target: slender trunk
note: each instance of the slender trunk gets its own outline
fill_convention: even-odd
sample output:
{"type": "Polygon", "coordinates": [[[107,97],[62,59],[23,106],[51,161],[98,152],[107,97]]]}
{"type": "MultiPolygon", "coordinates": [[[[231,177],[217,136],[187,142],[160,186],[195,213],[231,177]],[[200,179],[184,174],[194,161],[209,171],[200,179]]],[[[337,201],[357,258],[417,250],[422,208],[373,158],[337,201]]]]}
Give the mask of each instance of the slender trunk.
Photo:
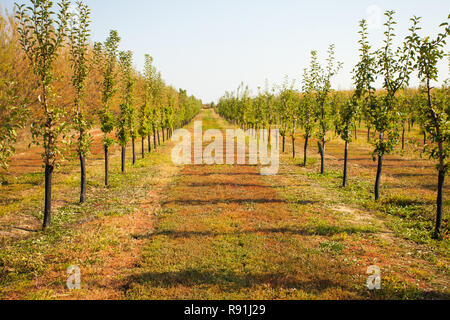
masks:
{"type": "Polygon", "coordinates": [[[354,132],[355,140],[357,140],[357,128],[355,123],[355,128],[354,132]]]}
{"type": "Polygon", "coordinates": [[[405,148],[405,133],[406,129],[404,125],[403,127],[402,134],[402,150],[406,149],[405,148]]]}
{"type": "Polygon", "coordinates": [[[271,132],[271,127],[269,124],[268,133],[268,144],[272,143],[271,142],[271,134],[272,130],[271,132]]]}
{"type": "Polygon", "coordinates": [[[426,150],[427,138],[427,134],[425,130],[424,129],[423,137],[424,135],[424,141],[423,143],[424,145],[423,151],[425,154],[426,150]]]}
{"type": "Polygon", "coordinates": [[[295,141],[295,137],[293,134],[292,139],[292,146],[293,158],[294,160],[296,156],[295,141]]]}
{"type": "Polygon", "coordinates": [[[125,147],[122,147],[121,158],[121,170],[124,174],[125,170],[125,154],[126,150],[125,147]]]}
{"type": "Polygon", "coordinates": [[[46,163],[45,170],[45,201],[44,216],[43,227],[44,231],[50,224],[51,220],[51,214],[52,182],[52,176],[54,168],[54,166],[47,164],[46,163]]]}
{"type": "Polygon", "coordinates": [[[147,137],[148,142],[147,140],[148,144],[148,151],[150,154],[151,150],[151,136],[152,135],[148,134],[148,139],[147,137]]]}
{"type": "Polygon", "coordinates": [[[376,179],[375,186],[375,200],[378,201],[380,197],[380,192],[379,192],[381,180],[382,170],[383,161],[383,157],[384,156],[380,155],[378,157],[378,162],[376,179]]]}
{"type": "Polygon", "coordinates": [[[153,126],[153,131],[154,145],[154,150],[156,150],[157,146],[156,137],[156,133],[155,126],[153,126]]]}
{"type": "Polygon", "coordinates": [[[165,134],[164,130],[165,132],[164,128],[161,128],[162,136],[162,140],[164,144],[165,141],[165,134]]]}
{"type": "Polygon", "coordinates": [[[437,206],[436,226],[435,233],[435,237],[438,238],[440,237],[442,224],[443,201],[443,194],[444,190],[443,190],[445,179],[445,170],[443,164],[443,160],[441,160],[441,164],[442,164],[439,169],[438,185],[437,206]]]}
{"type": "Polygon", "coordinates": [[[344,165],[343,182],[343,187],[346,187],[347,185],[347,180],[348,156],[348,141],[346,141],[345,144],[344,165]]]}
{"type": "Polygon", "coordinates": [[[319,148],[321,159],[321,169],[320,173],[323,174],[324,174],[324,169],[325,151],[325,138],[323,138],[321,143],[320,141],[319,144],[319,148]]]}
{"type": "Polygon", "coordinates": [[[307,162],[307,150],[309,139],[309,134],[310,133],[306,134],[305,138],[304,149],[304,165],[306,168],[307,162]]]}
{"type": "Polygon", "coordinates": [[[369,143],[371,140],[370,131],[370,127],[368,127],[368,131],[367,140],[369,143]]]}
{"type": "Polygon", "coordinates": [[[105,186],[108,186],[109,184],[109,165],[108,150],[108,146],[106,145],[104,146],[105,162],[105,186]]]}
{"type": "Polygon", "coordinates": [[[160,136],[159,130],[157,130],[158,145],[159,147],[161,145],[160,136]]]}
{"type": "Polygon", "coordinates": [[[145,151],[144,147],[145,149],[144,141],[144,137],[142,137],[141,142],[142,158],[143,160],[145,157],[145,151]]]}
{"type": "Polygon", "coordinates": [[[285,144],[286,138],[284,134],[282,137],[282,152],[285,153],[285,144]]]}
{"type": "Polygon", "coordinates": [[[133,166],[136,162],[136,158],[135,147],[135,139],[133,136],[132,141],[132,148],[133,162],[133,166]]]}
{"type": "Polygon", "coordinates": [[[80,203],[82,204],[86,202],[86,167],[85,162],[86,158],[85,156],[80,154],[79,157],[80,161],[80,165],[81,171],[80,170],[81,175],[80,190],[81,188],[80,195],[80,203]]]}

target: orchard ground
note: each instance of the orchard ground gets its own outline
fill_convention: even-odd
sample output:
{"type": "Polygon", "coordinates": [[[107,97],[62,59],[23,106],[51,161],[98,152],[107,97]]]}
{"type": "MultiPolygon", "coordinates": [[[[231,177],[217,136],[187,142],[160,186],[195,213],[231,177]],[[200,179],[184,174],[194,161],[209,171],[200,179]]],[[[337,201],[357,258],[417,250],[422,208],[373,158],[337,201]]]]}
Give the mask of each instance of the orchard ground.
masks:
{"type": "MultiPolygon", "coordinates": [[[[408,135],[406,151],[388,156],[385,162],[381,202],[374,202],[372,192],[376,168],[365,128],[361,126],[357,140],[350,145],[349,186],[342,189],[343,143],[331,135],[326,152],[326,175],[319,175],[319,156],[315,142],[311,144],[308,166],[302,167],[302,153],[292,160],[290,139],[287,139],[286,154],[282,154],[279,175],[261,177],[258,165],[175,165],[171,160],[171,151],[175,143],[169,142],[131,166],[131,146],[127,150],[127,173],[120,174],[120,154],[117,148],[111,158],[111,187],[103,187],[103,154],[100,131],[94,131],[94,151],[88,161],[88,202],[80,207],[77,203],[79,179],[77,159],[66,162],[55,174],[53,226],[44,232],[40,231],[42,217],[43,177],[39,148],[27,149],[28,141],[24,135],[0,193],[0,298],[7,299],[450,299],[450,241],[448,237],[449,200],[444,201],[444,241],[431,239],[434,222],[437,175],[434,162],[421,157],[420,133],[414,129],[408,135]],[[367,268],[373,264],[381,268],[382,290],[367,290],[367,268]],[[74,265],[81,269],[81,290],[71,290],[66,288],[67,268],[74,265]]],[[[211,110],[205,110],[195,119],[203,122],[203,129],[224,129],[232,127],[211,110]]],[[[301,151],[303,142],[299,134],[296,149],[301,151]]],[[[140,141],[136,152],[140,159],[140,141]]],[[[193,123],[186,128],[193,130],[193,123]]]]}

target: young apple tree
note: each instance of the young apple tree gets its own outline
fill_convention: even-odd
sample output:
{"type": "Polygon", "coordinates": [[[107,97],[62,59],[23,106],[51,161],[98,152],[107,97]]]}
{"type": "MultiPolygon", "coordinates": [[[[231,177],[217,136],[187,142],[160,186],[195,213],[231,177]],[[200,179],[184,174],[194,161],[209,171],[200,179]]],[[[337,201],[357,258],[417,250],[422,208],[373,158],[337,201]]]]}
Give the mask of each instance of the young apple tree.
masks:
{"type": "Polygon", "coordinates": [[[89,131],[91,124],[87,117],[84,102],[84,98],[86,79],[88,75],[88,59],[89,39],[90,33],[89,29],[90,21],[90,9],[80,1],[77,4],[77,13],[71,17],[69,36],[69,41],[73,74],[72,81],[75,90],[74,109],[74,126],[78,135],[76,149],[80,162],[81,183],[80,188],[80,203],[85,203],[86,199],[86,157],[90,151],[91,141],[91,137],[89,131]]]}
{"type": "Polygon", "coordinates": [[[42,145],[44,150],[42,156],[45,166],[45,200],[43,229],[47,228],[51,221],[51,205],[52,177],[54,169],[62,155],[61,142],[64,142],[67,129],[67,115],[65,109],[56,104],[56,94],[53,90],[54,71],[53,65],[66,38],[68,21],[70,16],[69,11],[70,1],[62,0],[58,5],[60,10],[56,15],[53,10],[53,2],[49,0],[30,0],[32,4],[28,7],[16,4],[16,18],[18,22],[18,29],[20,45],[31,63],[33,71],[37,75],[40,94],[38,98],[42,110],[42,117],[38,117],[33,121],[31,129],[34,144],[42,145]]]}
{"type": "MultiPolygon", "coordinates": [[[[417,34],[418,27],[408,39],[409,44],[413,46],[415,54],[414,57],[415,62],[414,67],[418,72],[418,76],[423,84],[422,92],[426,99],[426,103],[422,105],[419,111],[425,131],[431,136],[433,143],[429,151],[430,157],[437,160],[438,181],[437,210],[435,232],[435,237],[439,238],[441,234],[443,203],[443,190],[445,178],[449,166],[448,162],[448,158],[450,154],[450,126],[448,110],[449,106],[449,90],[448,85],[444,85],[442,89],[434,89],[432,84],[438,80],[438,70],[437,65],[446,55],[444,49],[446,43],[446,39],[449,35],[450,31],[449,23],[447,21],[440,26],[445,28],[443,32],[438,34],[436,38],[427,37],[423,38],[417,34]]],[[[417,23],[421,19],[416,17],[413,20],[417,23]]]]}
{"type": "Polygon", "coordinates": [[[134,127],[135,117],[133,103],[133,91],[135,80],[132,65],[132,51],[119,52],[119,61],[123,85],[122,102],[120,106],[120,114],[118,120],[118,132],[117,134],[118,142],[122,149],[121,166],[122,172],[125,172],[125,157],[126,149],[130,136],[133,140],[133,164],[135,161],[134,144],[135,132],[134,127]]]}
{"type": "MultiPolygon", "coordinates": [[[[378,138],[374,143],[375,149],[373,153],[373,157],[374,161],[378,161],[375,188],[375,200],[379,200],[380,196],[380,187],[384,156],[392,151],[398,142],[399,133],[396,121],[396,113],[395,100],[397,92],[408,84],[412,66],[412,45],[405,41],[403,45],[395,49],[393,42],[395,36],[394,31],[395,22],[393,18],[395,11],[386,11],[387,22],[383,25],[386,27],[384,45],[376,53],[375,63],[377,67],[377,74],[383,78],[383,91],[378,95],[370,94],[367,109],[369,115],[369,120],[372,126],[378,133],[378,138]]],[[[414,21],[410,30],[413,34],[417,26],[417,21],[414,21]]],[[[375,76],[371,74],[367,80],[371,84],[374,80],[375,76]]]]}
{"type": "Polygon", "coordinates": [[[328,51],[327,66],[323,69],[317,61],[317,53],[314,51],[311,52],[311,66],[310,75],[314,84],[316,103],[315,116],[317,120],[318,126],[317,136],[319,140],[318,145],[321,158],[321,174],[324,174],[325,149],[327,140],[326,141],[326,136],[331,126],[331,112],[330,108],[329,97],[331,90],[331,78],[336,75],[343,65],[339,62],[335,66],[334,45],[330,45],[328,51]]]}
{"type": "Polygon", "coordinates": [[[104,135],[103,139],[105,160],[105,185],[109,186],[109,160],[108,156],[109,148],[115,141],[109,136],[114,129],[115,124],[114,121],[114,116],[111,110],[111,106],[110,106],[112,98],[116,92],[117,79],[117,74],[116,70],[118,49],[120,38],[116,30],[111,30],[109,36],[103,45],[97,43],[95,46],[96,57],[101,64],[100,68],[102,69],[103,78],[102,99],[103,106],[99,113],[101,125],[101,129],[104,135]]]}

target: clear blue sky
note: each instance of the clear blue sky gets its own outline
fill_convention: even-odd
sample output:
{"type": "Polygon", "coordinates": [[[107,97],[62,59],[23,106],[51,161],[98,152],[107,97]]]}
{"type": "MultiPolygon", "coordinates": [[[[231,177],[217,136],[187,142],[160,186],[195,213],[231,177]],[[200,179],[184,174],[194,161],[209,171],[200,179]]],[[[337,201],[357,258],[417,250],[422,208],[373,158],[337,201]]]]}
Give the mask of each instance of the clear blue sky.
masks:
{"type": "MultiPolygon", "coordinates": [[[[266,78],[272,83],[281,83],[285,75],[296,79],[299,87],[303,68],[308,64],[310,50],[317,49],[323,59],[329,44],[336,43],[336,57],[344,63],[344,68],[334,82],[335,88],[351,88],[351,71],[357,60],[358,20],[369,17],[373,23],[371,30],[371,39],[377,47],[380,43],[383,29],[377,28],[376,19],[377,7],[381,12],[381,25],[384,21],[382,13],[388,9],[397,11],[397,34],[399,39],[404,37],[409,27],[409,19],[414,15],[422,16],[423,34],[436,35],[439,24],[445,21],[450,11],[449,0],[405,0],[387,1],[345,0],[341,1],[323,0],[307,1],[295,0],[208,0],[162,0],[158,1],[140,0],[85,0],[92,10],[92,37],[94,41],[103,41],[111,29],[117,29],[122,38],[121,49],[135,51],[135,67],[142,69],[145,53],[150,53],[167,83],[177,88],[182,88],[207,102],[218,99],[227,90],[234,90],[242,80],[255,90],[258,85],[263,86],[266,78]]],[[[448,77],[448,66],[444,63],[440,65],[441,79],[448,77]]],[[[2,7],[12,8],[14,0],[0,0],[2,7]]]]}

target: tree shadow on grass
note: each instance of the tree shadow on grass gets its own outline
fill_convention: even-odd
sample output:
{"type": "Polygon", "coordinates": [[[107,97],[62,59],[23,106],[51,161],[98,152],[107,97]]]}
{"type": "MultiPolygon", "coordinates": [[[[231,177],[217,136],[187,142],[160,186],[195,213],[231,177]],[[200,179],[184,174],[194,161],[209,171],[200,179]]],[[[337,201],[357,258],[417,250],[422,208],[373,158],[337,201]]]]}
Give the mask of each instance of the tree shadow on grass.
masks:
{"type": "Polygon", "coordinates": [[[186,238],[207,237],[234,236],[258,233],[268,235],[278,234],[289,235],[316,236],[330,236],[343,233],[352,234],[370,234],[374,233],[373,231],[356,227],[323,226],[318,226],[310,228],[296,229],[283,227],[277,228],[264,228],[231,232],[226,233],[210,231],[169,230],[160,231],[149,233],[132,235],[132,238],[137,239],[151,239],[160,236],[166,236],[175,239],[186,238]]]}
{"type": "Polygon", "coordinates": [[[240,204],[269,204],[274,203],[295,204],[306,205],[311,204],[315,204],[320,201],[304,200],[292,200],[286,201],[288,200],[272,199],[210,199],[206,200],[194,199],[180,199],[178,200],[174,200],[166,201],[161,204],[164,206],[170,204],[186,206],[189,205],[195,206],[196,205],[205,205],[228,204],[233,204],[231,203],[240,204]]]}
{"type": "Polygon", "coordinates": [[[321,278],[305,281],[298,279],[291,275],[282,273],[263,273],[259,274],[245,273],[240,273],[229,271],[201,271],[194,269],[187,269],[187,270],[172,272],[150,272],[133,275],[128,278],[124,289],[126,290],[133,284],[149,285],[154,287],[167,288],[180,285],[188,287],[215,285],[221,286],[223,290],[228,290],[233,291],[263,285],[278,289],[293,289],[319,293],[330,288],[349,289],[347,285],[325,278],[321,278]]]}

